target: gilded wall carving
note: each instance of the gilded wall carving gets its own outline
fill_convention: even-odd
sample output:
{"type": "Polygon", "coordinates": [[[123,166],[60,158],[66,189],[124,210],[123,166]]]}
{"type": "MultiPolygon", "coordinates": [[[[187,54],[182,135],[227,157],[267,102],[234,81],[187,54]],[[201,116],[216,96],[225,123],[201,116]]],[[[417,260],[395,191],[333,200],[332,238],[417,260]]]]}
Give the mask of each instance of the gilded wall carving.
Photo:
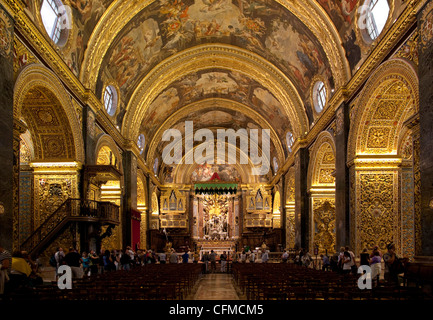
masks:
{"type": "Polygon", "coordinates": [[[356,204],[356,248],[357,252],[361,252],[366,247],[369,251],[377,244],[382,252],[386,252],[386,245],[392,242],[396,244],[397,251],[400,252],[401,248],[401,243],[399,238],[398,203],[398,171],[380,172],[367,172],[361,171],[356,174],[357,193],[356,204]]]}
{"type": "Polygon", "coordinates": [[[314,198],[313,201],[313,247],[318,247],[320,255],[326,252],[330,255],[334,253],[336,240],[335,219],[335,198],[314,198]]]}
{"type": "Polygon", "coordinates": [[[69,198],[78,198],[78,178],[76,174],[48,174],[34,173],[34,212],[35,228],[45,221],[47,217],[53,213],[61,204],[69,198]]]}

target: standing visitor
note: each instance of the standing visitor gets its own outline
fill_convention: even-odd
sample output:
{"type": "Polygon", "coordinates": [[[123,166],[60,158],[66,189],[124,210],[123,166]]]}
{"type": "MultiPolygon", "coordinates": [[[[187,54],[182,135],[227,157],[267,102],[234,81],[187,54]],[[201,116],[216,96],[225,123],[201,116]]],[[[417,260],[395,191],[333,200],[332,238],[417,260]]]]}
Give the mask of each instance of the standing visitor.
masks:
{"type": "Polygon", "coordinates": [[[87,253],[87,252],[84,251],[82,254],[81,260],[82,264],[83,272],[84,275],[89,275],[90,267],[90,259],[87,253]]]}
{"type": "Polygon", "coordinates": [[[368,251],[366,247],[360,255],[360,265],[365,265],[370,266],[370,253],[369,255],[368,251]]]}
{"type": "Polygon", "coordinates": [[[83,270],[81,267],[82,260],[82,256],[72,247],[71,247],[68,254],[66,254],[64,259],[66,263],[70,268],[71,266],[72,276],[74,278],[83,278],[83,270]]]}
{"type": "Polygon", "coordinates": [[[212,273],[216,271],[216,257],[217,255],[212,249],[211,252],[209,256],[211,264],[211,269],[212,273]]]}
{"type": "Polygon", "coordinates": [[[208,273],[209,269],[208,267],[209,261],[210,260],[209,253],[206,251],[202,256],[202,260],[205,266],[205,271],[203,272],[208,273]]]}
{"type": "Polygon", "coordinates": [[[220,255],[221,268],[221,272],[225,272],[227,271],[226,266],[227,268],[227,256],[226,251],[222,251],[224,252],[220,255]]]}
{"type": "Polygon", "coordinates": [[[165,252],[161,252],[160,254],[159,252],[159,258],[160,264],[166,264],[166,257],[167,257],[165,252]]]}
{"type": "Polygon", "coordinates": [[[267,263],[269,259],[269,250],[265,250],[265,251],[262,255],[262,263],[267,263]]]}
{"type": "Polygon", "coordinates": [[[387,245],[387,250],[388,250],[383,256],[383,257],[385,264],[385,268],[384,277],[387,282],[392,283],[398,285],[399,281],[398,280],[399,274],[404,272],[404,267],[402,262],[395,252],[395,244],[391,243],[387,245]]]}
{"type": "Polygon", "coordinates": [[[375,250],[371,259],[370,260],[370,265],[372,274],[372,278],[373,286],[377,286],[379,283],[381,271],[381,261],[382,259],[378,250],[375,250]]]}

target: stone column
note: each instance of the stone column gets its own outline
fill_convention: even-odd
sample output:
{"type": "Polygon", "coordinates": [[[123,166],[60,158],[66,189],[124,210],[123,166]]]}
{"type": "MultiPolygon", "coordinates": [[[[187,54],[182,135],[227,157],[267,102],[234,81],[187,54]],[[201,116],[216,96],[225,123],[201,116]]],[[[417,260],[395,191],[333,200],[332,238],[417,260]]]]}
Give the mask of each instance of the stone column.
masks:
{"type": "Polygon", "coordinates": [[[433,22],[433,1],[428,1],[418,14],[419,42],[419,46],[418,50],[419,54],[419,89],[420,99],[419,104],[420,124],[420,155],[419,164],[421,184],[421,232],[422,252],[416,253],[425,256],[433,256],[433,124],[433,67],[433,35],[430,30],[433,22]]]}
{"type": "Polygon", "coordinates": [[[307,191],[308,164],[309,158],[308,149],[304,148],[300,148],[295,157],[295,167],[296,165],[295,181],[295,246],[299,248],[309,248],[310,233],[309,224],[309,199],[307,191]]]}
{"type": "Polygon", "coordinates": [[[350,124],[350,106],[344,103],[336,110],[336,124],[335,141],[336,145],[335,176],[335,199],[336,221],[336,250],[343,246],[349,245],[350,241],[350,236],[349,193],[349,170],[346,163],[347,159],[347,149],[350,124]]]}
{"type": "Polygon", "coordinates": [[[123,199],[122,204],[123,208],[122,223],[122,243],[124,247],[131,245],[132,237],[131,209],[137,209],[137,160],[135,156],[132,151],[125,151],[123,154],[124,182],[124,188],[122,196],[123,199]]]}
{"type": "Polygon", "coordinates": [[[19,157],[19,144],[14,143],[13,94],[14,83],[13,64],[13,37],[14,31],[13,20],[0,4],[0,19],[5,28],[2,27],[2,42],[0,42],[0,124],[0,161],[1,165],[0,176],[0,245],[12,253],[12,249],[17,245],[13,243],[16,239],[16,235],[17,228],[13,225],[18,221],[14,221],[18,208],[18,183],[19,157]]]}

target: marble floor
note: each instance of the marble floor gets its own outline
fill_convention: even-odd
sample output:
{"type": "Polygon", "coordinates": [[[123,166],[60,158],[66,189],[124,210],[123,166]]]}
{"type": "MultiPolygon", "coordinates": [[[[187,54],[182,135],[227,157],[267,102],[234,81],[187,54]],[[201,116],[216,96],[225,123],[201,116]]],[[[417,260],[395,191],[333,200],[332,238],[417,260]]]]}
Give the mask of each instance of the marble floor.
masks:
{"type": "Polygon", "coordinates": [[[237,291],[234,284],[232,275],[224,273],[213,273],[209,274],[205,274],[198,282],[195,287],[193,291],[185,300],[243,300],[243,298],[237,291]]]}

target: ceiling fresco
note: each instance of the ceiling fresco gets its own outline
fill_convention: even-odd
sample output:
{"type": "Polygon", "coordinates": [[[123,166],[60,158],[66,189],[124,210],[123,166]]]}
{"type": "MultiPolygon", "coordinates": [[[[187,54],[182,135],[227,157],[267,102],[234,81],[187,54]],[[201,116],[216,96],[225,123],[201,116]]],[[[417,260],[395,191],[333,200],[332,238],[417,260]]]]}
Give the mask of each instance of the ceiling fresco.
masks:
{"type": "Polygon", "coordinates": [[[120,90],[123,104],[126,105],[135,88],[142,78],[156,65],[168,57],[187,48],[203,43],[225,43],[249,50],[265,58],[275,65],[290,78],[303,99],[309,95],[310,84],[315,75],[322,75],[333,86],[333,80],[328,61],[318,41],[309,29],[295,16],[275,1],[225,0],[210,1],[204,0],[160,0],[152,3],[133,18],[116,38],[105,55],[99,78],[98,94],[102,93],[103,84],[114,79],[120,90]]]}
{"type": "MultiPolygon", "coordinates": [[[[263,87],[256,81],[242,74],[236,72],[218,69],[211,69],[189,74],[168,86],[167,89],[158,96],[146,111],[142,123],[141,130],[150,140],[164,121],[184,106],[198,101],[203,99],[214,98],[221,98],[233,100],[243,104],[258,112],[275,130],[281,141],[284,141],[287,131],[291,131],[290,122],[280,103],[268,90],[263,87]]],[[[242,119],[243,115],[238,115],[242,119]]]]}

